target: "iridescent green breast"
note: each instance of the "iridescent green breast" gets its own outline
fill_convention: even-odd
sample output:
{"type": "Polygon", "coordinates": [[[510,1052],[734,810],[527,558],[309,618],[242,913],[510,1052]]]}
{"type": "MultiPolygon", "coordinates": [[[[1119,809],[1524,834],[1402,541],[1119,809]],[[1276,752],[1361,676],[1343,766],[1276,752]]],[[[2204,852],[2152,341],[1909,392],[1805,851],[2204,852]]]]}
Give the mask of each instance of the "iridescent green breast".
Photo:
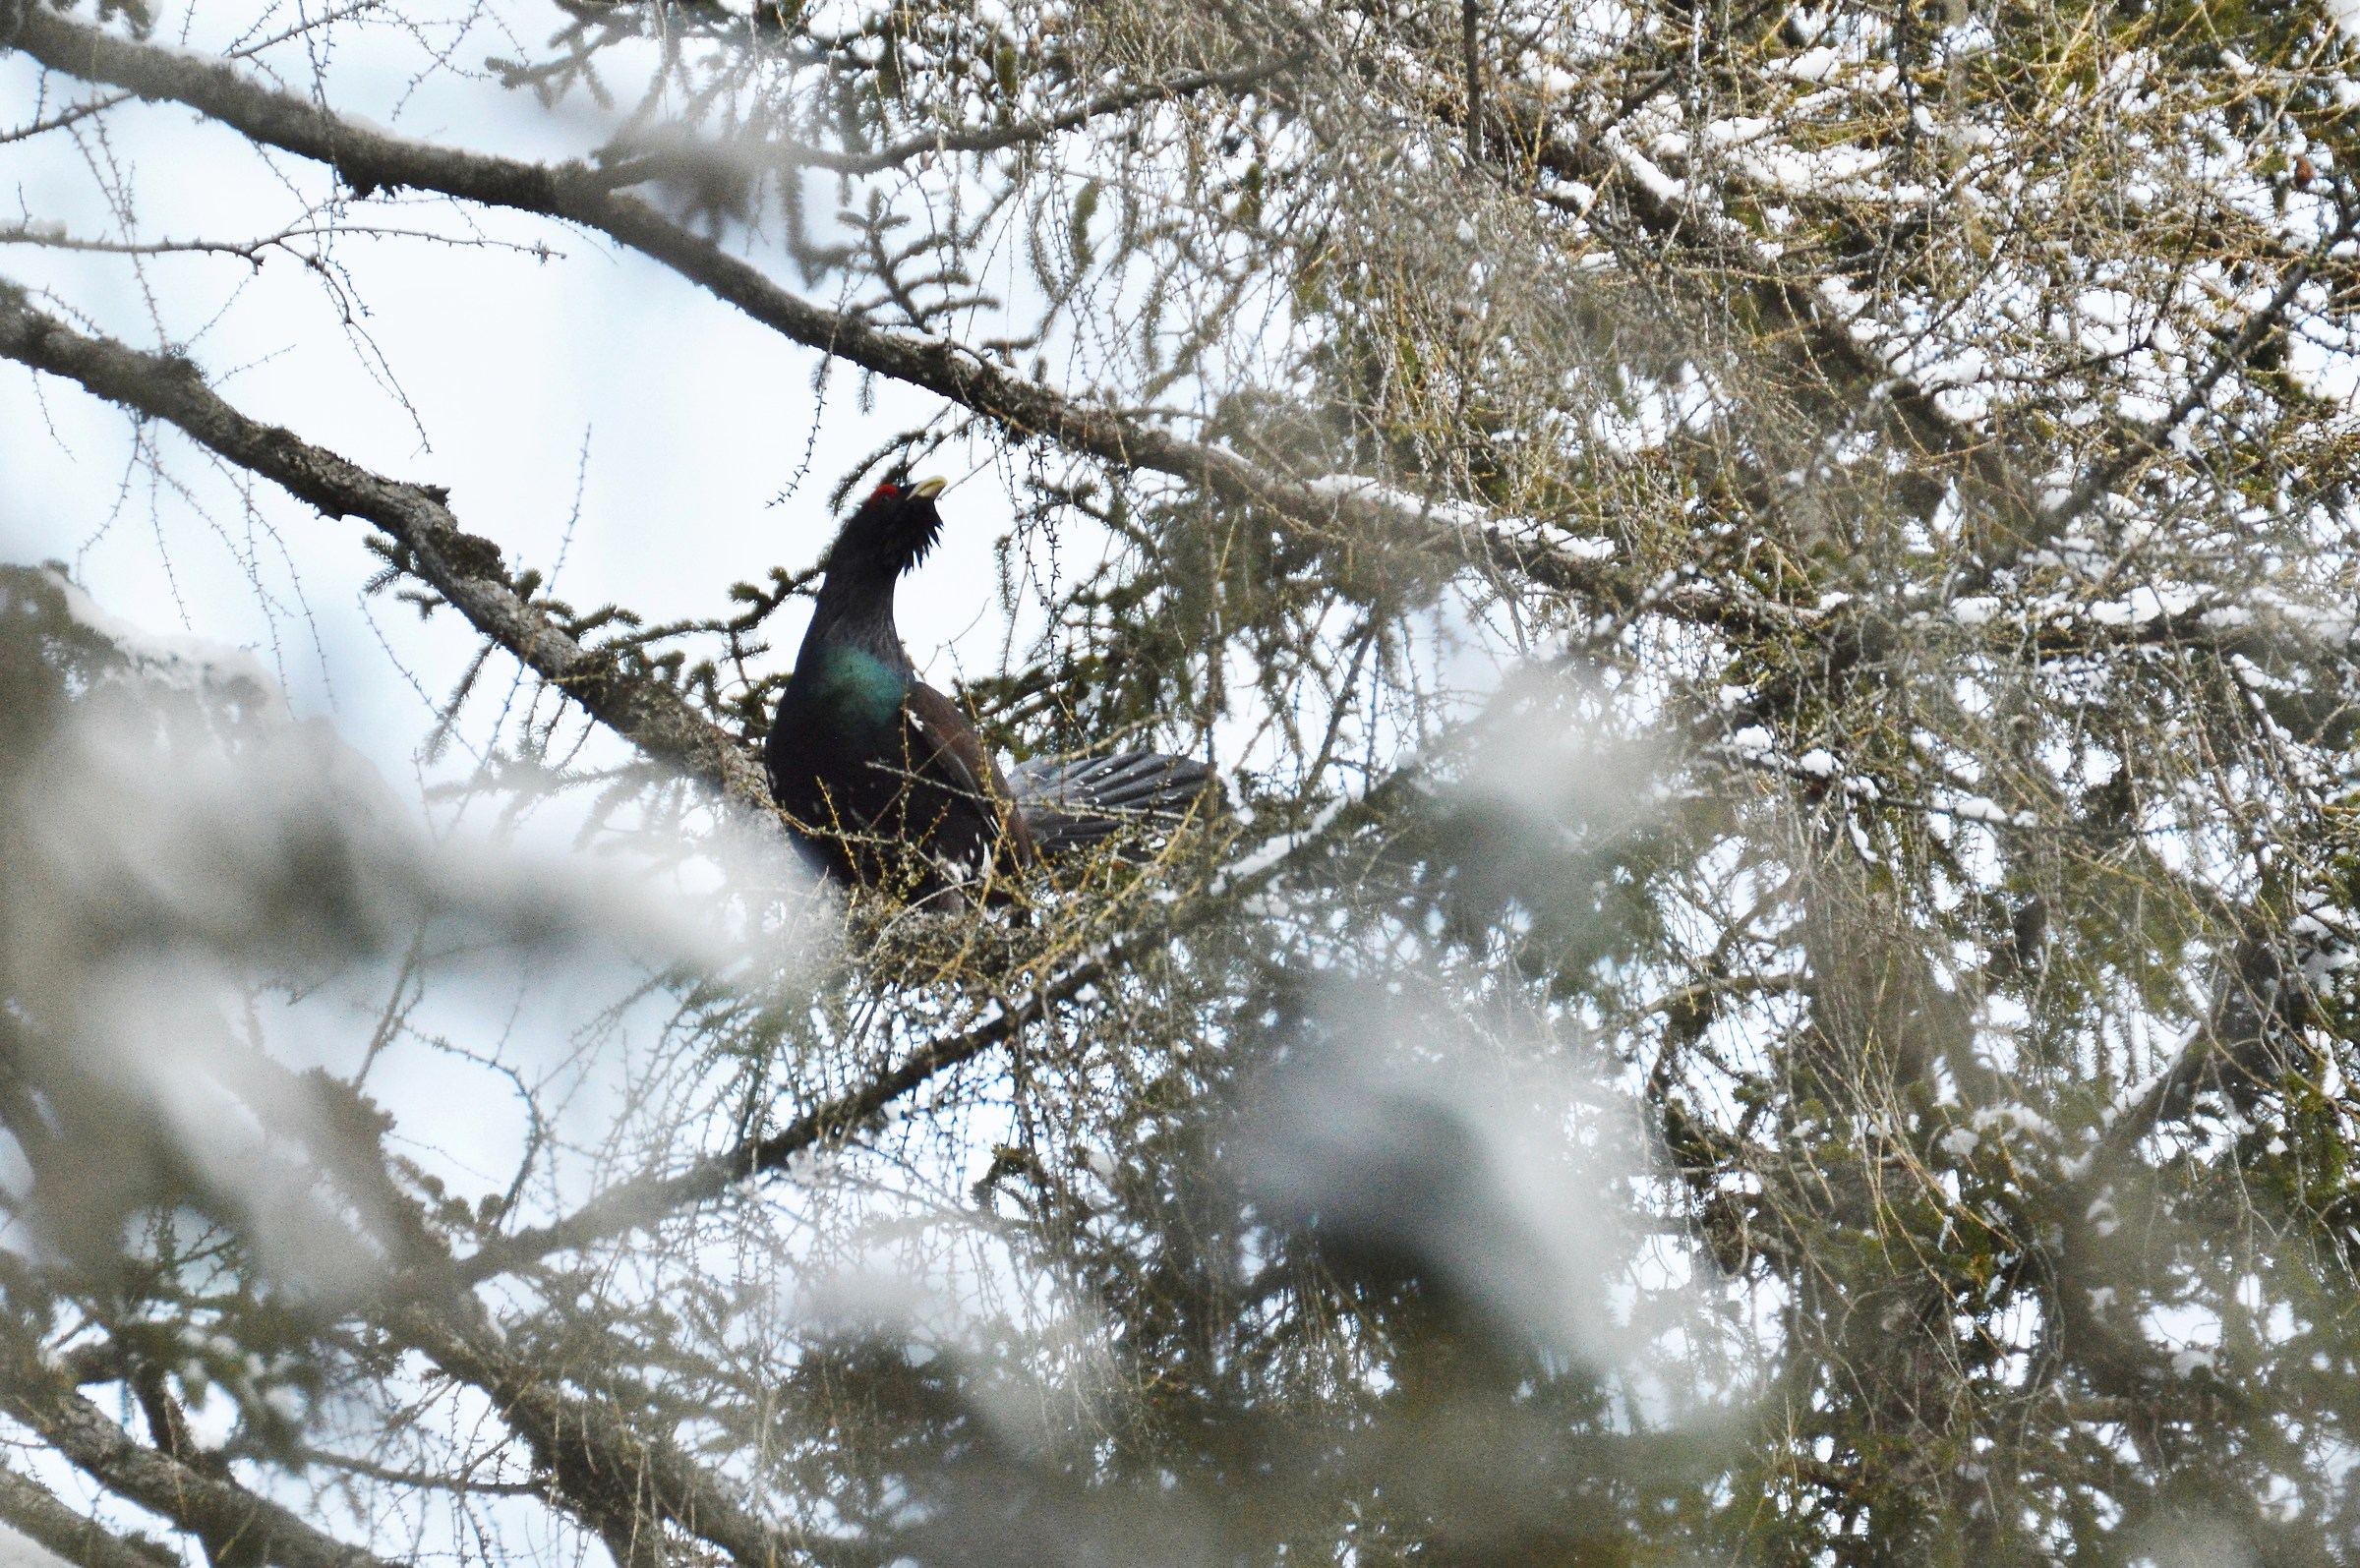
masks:
{"type": "Polygon", "coordinates": [[[859,648],[839,646],[824,650],[813,690],[817,703],[833,724],[854,731],[875,730],[897,723],[906,692],[906,676],[877,656],[859,648]]]}

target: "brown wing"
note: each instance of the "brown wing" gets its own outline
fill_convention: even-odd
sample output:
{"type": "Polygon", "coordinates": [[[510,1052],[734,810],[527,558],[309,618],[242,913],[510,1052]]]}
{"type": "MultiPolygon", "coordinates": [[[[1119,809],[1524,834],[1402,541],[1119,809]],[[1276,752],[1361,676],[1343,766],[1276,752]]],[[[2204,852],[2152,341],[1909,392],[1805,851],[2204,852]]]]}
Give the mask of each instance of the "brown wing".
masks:
{"type": "Polygon", "coordinates": [[[1030,865],[1035,857],[1030,834],[1021,813],[1015,808],[1013,792],[975,728],[947,696],[922,683],[913,682],[905,698],[905,713],[937,760],[956,777],[960,785],[986,803],[999,821],[1003,842],[1018,866],[1030,865]]]}

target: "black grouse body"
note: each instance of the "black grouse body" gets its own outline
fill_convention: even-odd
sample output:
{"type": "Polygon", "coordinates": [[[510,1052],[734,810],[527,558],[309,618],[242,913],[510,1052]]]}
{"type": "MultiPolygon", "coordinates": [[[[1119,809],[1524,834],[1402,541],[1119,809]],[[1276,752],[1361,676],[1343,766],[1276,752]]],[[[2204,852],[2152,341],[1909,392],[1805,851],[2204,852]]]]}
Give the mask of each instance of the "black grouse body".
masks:
{"type": "Polygon", "coordinates": [[[919,681],[899,637],[894,614],[895,584],[932,549],[943,523],[934,503],[943,484],[933,480],[909,489],[882,484],[848,520],[829,553],[815,610],[768,736],[766,756],[773,795],[794,824],[798,842],[828,876],[922,899],[1095,843],[1129,822],[1177,819],[1205,793],[1211,771],[1195,759],[1143,752],[1058,765],[1028,765],[1004,777],[977,732],[950,699],[919,681]]]}

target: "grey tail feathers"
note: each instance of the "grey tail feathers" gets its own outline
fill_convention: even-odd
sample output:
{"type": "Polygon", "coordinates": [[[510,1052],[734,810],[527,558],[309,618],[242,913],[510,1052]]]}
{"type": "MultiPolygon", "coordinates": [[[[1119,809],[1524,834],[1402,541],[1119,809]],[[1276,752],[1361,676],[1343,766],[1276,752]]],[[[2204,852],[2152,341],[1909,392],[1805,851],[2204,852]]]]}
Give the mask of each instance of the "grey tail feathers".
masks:
{"type": "Polygon", "coordinates": [[[1208,793],[1214,781],[1209,764],[1189,757],[1140,751],[1068,762],[1030,762],[1018,765],[1007,778],[1037,851],[1049,856],[1089,847],[1127,826],[1171,827],[1208,793]]]}

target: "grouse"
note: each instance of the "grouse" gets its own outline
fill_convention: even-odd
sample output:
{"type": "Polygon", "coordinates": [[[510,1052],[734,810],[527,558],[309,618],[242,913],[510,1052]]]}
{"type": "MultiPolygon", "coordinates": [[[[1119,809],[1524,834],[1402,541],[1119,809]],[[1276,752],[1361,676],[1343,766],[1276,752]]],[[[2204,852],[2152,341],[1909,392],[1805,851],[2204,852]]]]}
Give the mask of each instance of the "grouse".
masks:
{"type": "Polygon", "coordinates": [[[1185,814],[1212,781],[1210,766],[1194,759],[1144,751],[1059,764],[1026,764],[1004,775],[969,720],[949,698],[918,680],[898,633],[893,606],[897,581],[931,552],[943,525],[936,503],[945,482],[930,479],[912,487],[882,483],[849,518],[829,551],[812,619],[774,718],[765,750],[771,790],[806,854],[823,873],[845,882],[890,888],[916,901],[1095,844],[1126,824],[1172,822],[1185,814]]]}

